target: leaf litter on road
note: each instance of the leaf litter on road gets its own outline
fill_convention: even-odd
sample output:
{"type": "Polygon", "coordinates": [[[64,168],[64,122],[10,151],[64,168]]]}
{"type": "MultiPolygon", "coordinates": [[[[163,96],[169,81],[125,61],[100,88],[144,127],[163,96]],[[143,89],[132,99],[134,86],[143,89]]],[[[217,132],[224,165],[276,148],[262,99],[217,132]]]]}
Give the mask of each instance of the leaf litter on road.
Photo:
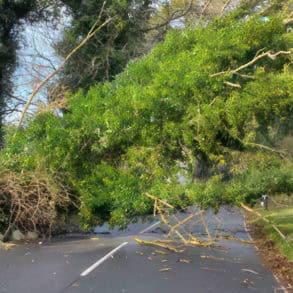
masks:
{"type": "Polygon", "coordinates": [[[167,254],[167,252],[160,250],[155,250],[154,253],[165,255],[167,254]]]}
{"type": "Polygon", "coordinates": [[[200,258],[206,259],[221,260],[222,261],[226,259],[222,258],[221,258],[210,255],[200,255],[200,258]]]}
{"type": "Polygon", "coordinates": [[[254,282],[253,282],[246,278],[247,279],[244,279],[241,283],[242,285],[248,287],[249,286],[253,286],[254,284],[254,282]]]}
{"type": "Polygon", "coordinates": [[[95,241],[99,240],[99,238],[97,237],[93,237],[91,238],[90,239],[90,240],[95,241]]]}
{"type": "Polygon", "coordinates": [[[183,263],[190,263],[193,262],[189,259],[179,259],[178,262],[183,263]]]}
{"type": "Polygon", "coordinates": [[[172,268],[163,268],[158,270],[160,271],[158,272],[164,272],[172,270],[172,268]]]}

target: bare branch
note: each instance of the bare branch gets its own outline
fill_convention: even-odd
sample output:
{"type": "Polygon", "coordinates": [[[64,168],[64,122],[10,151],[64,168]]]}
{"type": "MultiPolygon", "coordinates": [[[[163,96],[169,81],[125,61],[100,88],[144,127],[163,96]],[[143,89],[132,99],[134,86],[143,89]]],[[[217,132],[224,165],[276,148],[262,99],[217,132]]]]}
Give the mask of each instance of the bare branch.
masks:
{"type": "Polygon", "coordinates": [[[292,11],[287,19],[284,19],[283,23],[286,25],[293,24],[293,11],[292,11]]]}
{"type": "Polygon", "coordinates": [[[213,0],[207,0],[206,3],[205,3],[200,15],[200,18],[202,18],[202,17],[210,5],[212,1],[213,0]]]}
{"type": "Polygon", "coordinates": [[[230,0],[226,1],[222,8],[220,15],[224,15],[222,14],[226,11],[225,10],[230,4],[233,0],[230,0]]]}
{"type": "Polygon", "coordinates": [[[0,203],[0,211],[7,210],[9,211],[9,216],[4,224],[5,231],[4,234],[4,240],[7,240],[9,234],[12,228],[16,228],[20,229],[24,232],[29,231],[34,231],[43,232],[43,234],[50,234],[52,225],[56,219],[57,215],[57,206],[65,209],[72,204],[76,206],[65,186],[58,182],[59,178],[48,177],[48,174],[44,172],[26,172],[16,173],[8,171],[1,172],[0,190],[1,194],[0,203]]]}
{"type": "Polygon", "coordinates": [[[293,24],[293,18],[289,18],[291,19],[285,19],[284,22],[285,25],[292,24],[293,24]]]}
{"type": "Polygon", "coordinates": [[[244,69],[250,66],[259,60],[265,57],[267,57],[271,59],[271,60],[275,60],[277,56],[282,55],[289,55],[293,52],[291,51],[281,51],[274,53],[268,51],[255,56],[252,60],[241,66],[235,69],[231,70],[224,71],[209,75],[211,76],[209,77],[214,77],[222,75],[231,75],[235,74],[244,69]]]}
{"type": "Polygon", "coordinates": [[[277,150],[261,144],[250,142],[246,142],[245,144],[250,146],[255,147],[262,149],[278,154],[281,158],[285,158],[286,154],[286,152],[282,150],[277,150]]]}
{"type": "Polygon", "coordinates": [[[244,141],[236,135],[231,133],[230,129],[225,125],[224,126],[225,130],[229,133],[229,135],[240,142],[243,146],[247,146],[249,147],[262,149],[276,154],[280,156],[281,158],[285,158],[286,154],[286,151],[284,150],[278,150],[265,145],[259,144],[257,143],[244,141]]]}
{"type": "Polygon", "coordinates": [[[105,8],[106,1],[104,1],[98,17],[96,21],[90,30],[87,35],[89,37],[93,32],[96,26],[97,26],[101,19],[102,15],[104,11],[104,6],[105,8]]]}
{"type": "Polygon", "coordinates": [[[266,222],[270,224],[271,224],[271,225],[278,234],[285,240],[286,240],[286,236],[269,220],[265,217],[263,216],[258,212],[250,208],[246,205],[243,203],[241,203],[241,207],[247,211],[248,211],[256,215],[261,218],[266,222]]]}
{"type": "MultiPolygon", "coordinates": [[[[61,71],[61,70],[72,56],[82,47],[98,32],[109,23],[112,19],[112,17],[108,17],[102,24],[96,28],[97,23],[96,21],[94,25],[91,29],[88,35],[69,53],[61,64],[56,70],[51,73],[41,82],[36,86],[28,100],[23,110],[19,121],[18,128],[21,126],[25,115],[33,99],[43,86],[52,78],[61,71]]],[[[98,18],[98,21],[100,18],[101,13],[98,18]]]]}
{"type": "Polygon", "coordinates": [[[154,30],[156,30],[167,25],[171,22],[187,15],[191,10],[193,6],[193,1],[194,0],[190,1],[189,5],[185,11],[179,10],[174,11],[167,20],[159,24],[148,28],[143,30],[143,32],[148,32],[154,30]]]}
{"type": "Polygon", "coordinates": [[[226,81],[223,83],[225,84],[232,87],[237,88],[241,88],[241,86],[238,82],[237,84],[226,81]]]}

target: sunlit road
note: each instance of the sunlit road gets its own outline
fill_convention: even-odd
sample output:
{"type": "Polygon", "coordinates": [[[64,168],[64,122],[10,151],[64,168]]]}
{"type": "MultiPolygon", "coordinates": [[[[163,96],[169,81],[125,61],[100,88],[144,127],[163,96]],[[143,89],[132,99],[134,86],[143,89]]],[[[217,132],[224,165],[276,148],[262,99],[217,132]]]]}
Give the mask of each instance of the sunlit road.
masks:
{"type": "MultiPolygon", "coordinates": [[[[152,223],[137,224],[133,225],[125,232],[115,231],[110,234],[97,234],[84,237],[57,239],[46,243],[20,246],[8,251],[0,250],[0,293],[8,292],[15,293],[96,292],[167,293],[197,292],[198,293],[213,292],[217,293],[256,292],[268,293],[273,292],[282,292],[272,274],[261,265],[256,249],[253,245],[236,241],[222,240],[213,248],[193,247],[185,248],[180,254],[149,246],[137,244],[132,238],[138,235],[141,239],[151,240],[165,237],[155,219],[152,223]]],[[[218,216],[223,222],[221,229],[222,233],[247,239],[249,235],[245,232],[243,218],[238,209],[222,209],[218,216]]],[[[215,227],[215,223],[209,222],[209,226],[211,230],[215,227]]],[[[199,229],[198,233],[205,233],[199,229]]],[[[210,219],[209,214],[205,218],[210,219]]]]}

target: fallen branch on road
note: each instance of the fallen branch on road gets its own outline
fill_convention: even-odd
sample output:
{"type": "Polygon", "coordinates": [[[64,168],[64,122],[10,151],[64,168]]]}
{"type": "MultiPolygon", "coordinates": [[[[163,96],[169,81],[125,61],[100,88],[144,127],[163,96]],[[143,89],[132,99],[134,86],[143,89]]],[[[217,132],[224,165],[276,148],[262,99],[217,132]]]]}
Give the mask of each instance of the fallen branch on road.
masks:
{"type": "Polygon", "coordinates": [[[136,238],[135,239],[139,244],[155,245],[175,252],[179,250],[172,245],[171,246],[172,242],[186,246],[194,246],[209,247],[214,246],[217,240],[224,239],[234,241],[238,241],[243,243],[252,244],[253,242],[249,240],[239,238],[228,235],[220,235],[219,232],[222,222],[216,215],[214,217],[217,223],[215,230],[215,236],[212,236],[207,223],[204,216],[204,211],[200,210],[195,211],[181,220],[176,215],[174,206],[169,203],[165,200],[160,199],[157,197],[149,193],[145,193],[146,196],[154,201],[154,215],[158,214],[162,223],[169,229],[165,237],[169,238],[175,235],[178,237],[177,240],[162,240],[146,241],[136,238]],[[203,240],[196,237],[192,231],[195,224],[199,224],[205,232],[207,239],[203,240]],[[185,226],[188,222],[192,222],[189,226],[189,232],[185,226]],[[170,245],[162,244],[163,241],[171,243],[170,245]]]}
{"type": "Polygon", "coordinates": [[[254,241],[243,239],[240,238],[227,235],[225,235],[221,237],[228,240],[236,241],[248,244],[254,244],[254,241]]]}
{"type": "Polygon", "coordinates": [[[173,246],[160,243],[158,240],[151,241],[147,241],[140,239],[136,237],[134,239],[137,243],[141,244],[157,246],[161,248],[163,248],[169,250],[173,252],[179,253],[183,251],[181,250],[179,250],[173,246]]]}
{"type": "Polygon", "coordinates": [[[278,234],[285,240],[286,240],[286,236],[271,222],[266,218],[263,216],[258,212],[253,210],[243,203],[241,203],[241,207],[247,211],[256,215],[260,218],[264,220],[265,222],[269,223],[278,234]]]}

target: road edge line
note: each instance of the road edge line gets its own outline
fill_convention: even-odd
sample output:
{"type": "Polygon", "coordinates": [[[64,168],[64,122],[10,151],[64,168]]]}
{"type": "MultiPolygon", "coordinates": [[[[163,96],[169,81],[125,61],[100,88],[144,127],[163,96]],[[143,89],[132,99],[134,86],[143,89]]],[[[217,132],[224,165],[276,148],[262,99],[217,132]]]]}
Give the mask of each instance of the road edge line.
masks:
{"type": "Polygon", "coordinates": [[[274,274],[273,275],[274,277],[277,282],[280,286],[280,289],[283,290],[284,293],[289,293],[283,285],[281,285],[281,283],[278,277],[274,274]]]}
{"type": "MultiPolygon", "coordinates": [[[[246,218],[245,213],[242,212],[243,217],[244,229],[245,231],[248,235],[251,241],[252,240],[254,239],[250,236],[249,230],[246,223],[246,218]]],[[[277,282],[280,286],[280,289],[283,290],[284,293],[288,293],[288,292],[284,286],[282,286],[280,281],[278,277],[273,273],[272,274],[273,276],[277,282]]],[[[258,252],[258,250],[259,250],[257,246],[255,244],[254,246],[258,252]]]]}
{"type": "MultiPolygon", "coordinates": [[[[250,233],[246,222],[247,220],[247,218],[243,210],[241,210],[241,212],[243,219],[243,224],[244,230],[248,236],[248,237],[250,241],[254,241],[250,233]]],[[[259,250],[257,246],[255,244],[254,246],[257,251],[259,250]]]]}
{"type": "Polygon", "coordinates": [[[80,274],[81,277],[84,277],[91,273],[93,271],[100,265],[104,262],[115,253],[124,246],[128,244],[128,242],[124,242],[114,249],[108,253],[103,257],[93,264],[87,269],[80,274]]]}

